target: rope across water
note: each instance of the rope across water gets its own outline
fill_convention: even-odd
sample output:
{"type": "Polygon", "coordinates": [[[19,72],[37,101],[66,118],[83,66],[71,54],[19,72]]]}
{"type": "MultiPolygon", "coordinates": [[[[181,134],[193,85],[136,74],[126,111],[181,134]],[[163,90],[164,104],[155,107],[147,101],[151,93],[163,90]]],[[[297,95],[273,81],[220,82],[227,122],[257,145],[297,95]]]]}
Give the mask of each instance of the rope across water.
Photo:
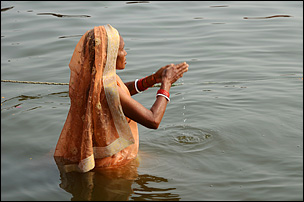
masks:
{"type": "MultiPolygon", "coordinates": [[[[24,81],[8,80],[1,80],[1,82],[16,83],[32,84],[37,84],[52,85],[69,85],[69,83],[65,83],[51,82],[46,82],[30,81],[24,81]]],[[[157,84],[152,87],[161,87],[159,86],[161,85],[157,84]]],[[[181,84],[172,84],[172,86],[183,85],[181,84]]]]}
{"type": "Polygon", "coordinates": [[[1,80],[1,82],[17,83],[33,84],[38,84],[53,85],[69,85],[69,83],[65,83],[49,82],[42,82],[28,81],[24,81],[8,80],[1,80]]]}

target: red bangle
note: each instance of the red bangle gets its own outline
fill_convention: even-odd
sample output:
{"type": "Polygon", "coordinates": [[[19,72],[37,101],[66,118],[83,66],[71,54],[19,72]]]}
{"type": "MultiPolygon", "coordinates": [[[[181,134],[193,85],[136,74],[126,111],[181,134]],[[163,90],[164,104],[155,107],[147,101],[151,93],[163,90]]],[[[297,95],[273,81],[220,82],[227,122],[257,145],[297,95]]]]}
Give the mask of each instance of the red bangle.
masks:
{"type": "Polygon", "coordinates": [[[147,87],[147,89],[149,85],[147,81],[147,77],[146,76],[143,80],[143,83],[144,81],[147,87]]]}
{"type": "Polygon", "coordinates": [[[155,82],[155,76],[156,75],[152,74],[152,82],[155,82]]]}
{"type": "Polygon", "coordinates": [[[162,94],[168,97],[169,99],[170,95],[169,92],[163,89],[159,89],[157,92],[157,94],[162,94]]]}
{"type": "Polygon", "coordinates": [[[139,91],[143,91],[147,89],[148,88],[144,88],[143,85],[143,80],[144,78],[140,79],[139,79],[137,83],[138,83],[138,89],[139,91]]]}
{"type": "Polygon", "coordinates": [[[170,96],[169,92],[167,92],[167,91],[163,89],[159,89],[157,92],[157,93],[156,97],[161,96],[165,97],[167,100],[167,101],[171,102],[170,101],[169,95],[170,96]]]}

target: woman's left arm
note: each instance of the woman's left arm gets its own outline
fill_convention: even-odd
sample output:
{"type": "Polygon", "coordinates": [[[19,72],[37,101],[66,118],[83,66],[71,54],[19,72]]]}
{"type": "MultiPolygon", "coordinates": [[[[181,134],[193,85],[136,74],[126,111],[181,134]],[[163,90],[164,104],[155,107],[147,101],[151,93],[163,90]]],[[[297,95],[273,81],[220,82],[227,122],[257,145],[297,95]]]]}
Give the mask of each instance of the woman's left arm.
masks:
{"type": "Polygon", "coordinates": [[[141,79],[139,79],[136,81],[133,81],[125,83],[131,95],[131,96],[143,91],[147,89],[148,88],[152,87],[156,82],[155,81],[154,74],[151,75],[141,79]],[[136,82],[136,88],[135,86],[135,82],[136,82]]]}
{"type": "Polygon", "coordinates": [[[163,70],[170,66],[171,65],[167,65],[162,67],[157,71],[157,72],[151,75],[145,77],[141,79],[139,79],[138,78],[137,83],[135,79],[135,81],[126,82],[125,84],[127,87],[131,95],[131,96],[137,94],[137,93],[145,90],[148,88],[153,87],[156,83],[160,83],[161,81],[163,70]],[[135,87],[135,82],[136,82],[136,86],[135,87]]]}

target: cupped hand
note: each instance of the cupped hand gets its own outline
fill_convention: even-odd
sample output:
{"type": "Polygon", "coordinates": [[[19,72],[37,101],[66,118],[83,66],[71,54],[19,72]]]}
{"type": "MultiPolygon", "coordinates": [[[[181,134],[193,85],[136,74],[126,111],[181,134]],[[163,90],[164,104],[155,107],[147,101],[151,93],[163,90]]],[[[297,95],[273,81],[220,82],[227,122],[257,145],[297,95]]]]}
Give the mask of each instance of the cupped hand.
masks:
{"type": "Polygon", "coordinates": [[[171,65],[167,65],[160,68],[154,75],[155,81],[156,83],[160,83],[162,80],[162,75],[164,70],[170,66],[172,66],[175,64],[169,64],[171,65]]]}
{"type": "Polygon", "coordinates": [[[161,81],[163,82],[167,82],[171,84],[172,84],[178,80],[178,79],[182,77],[184,73],[188,71],[188,69],[189,65],[185,62],[181,63],[176,65],[172,64],[166,66],[166,68],[164,68],[162,72],[162,76],[161,81]]]}
{"type": "Polygon", "coordinates": [[[179,73],[178,75],[176,74],[175,77],[177,76],[176,80],[173,83],[181,77],[182,77],[184,72],[188,71],[188,67],[189,65],[185,62],[181,63],[176,65],[172,63],[168,65],[161,67],[154,75],[154,76],[156,83],[158,83],[162,82],[164,74],[163,76],[164,69],[165,70],[170,67],[170,69],[168,73],[174,73],[170,71],[175,71],[177,72],[175,73],[180,72],[176,70],[180,69],[179,70],[183,73],[180,75],[179,73]]]}

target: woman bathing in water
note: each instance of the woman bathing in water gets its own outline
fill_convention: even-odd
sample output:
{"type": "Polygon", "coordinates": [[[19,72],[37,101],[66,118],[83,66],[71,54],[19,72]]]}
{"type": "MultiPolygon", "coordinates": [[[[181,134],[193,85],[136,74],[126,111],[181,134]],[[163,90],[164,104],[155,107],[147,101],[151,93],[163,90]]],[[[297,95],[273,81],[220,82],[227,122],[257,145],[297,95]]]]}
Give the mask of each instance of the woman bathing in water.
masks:
{"type": "Polygon", "coordinates": [[[148,128],[157,129],[163,117],[167,105],[170,100],[170,89],[172,84],[182,77],[184,73],[188,71],[188,64],[185,62],[178,64],[170,64],[162,67],[155,73],[146,77],[129,82],[124,83],[116,73],[116,69],[119,70],[125,69],[127,52],[124,49],[124,41],[116,29],[109,25],[99,26],[87,31],[81,38],[77,44],[69,64],[70,70],[69,95],[71,103],[69,112],[56,146],[54,157],[57,164],[66,172],[74,171],[83,172],[87,172],[95,168],[113,168],[125,165],[132,160],[136,158],[138,152],[139,140],[137,123],[138,123],[148,128]],[[131,97],[131,96],[144,91],[157,83],[161,83],[160,88],[157,92],[155,102],[149,110],[131,97]]]}

